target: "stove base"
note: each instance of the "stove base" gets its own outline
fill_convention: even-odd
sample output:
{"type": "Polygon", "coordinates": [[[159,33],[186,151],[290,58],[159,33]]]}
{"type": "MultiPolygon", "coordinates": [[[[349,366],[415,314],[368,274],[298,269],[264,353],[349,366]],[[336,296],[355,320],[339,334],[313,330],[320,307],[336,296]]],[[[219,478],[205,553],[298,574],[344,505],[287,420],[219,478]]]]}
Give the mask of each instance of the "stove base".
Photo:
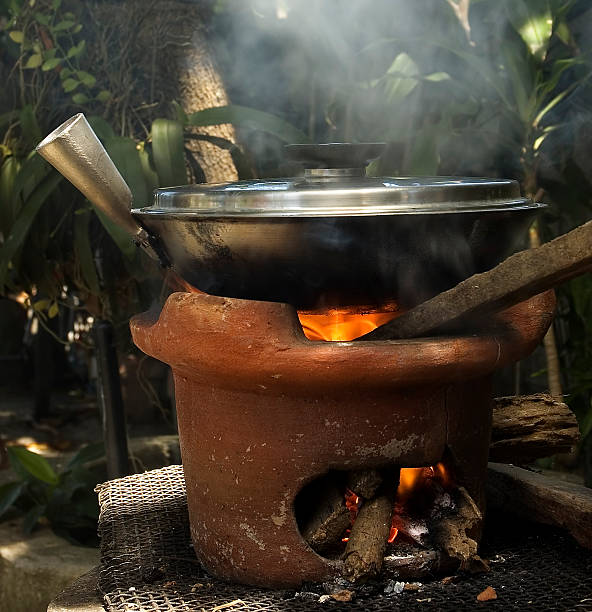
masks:
{"type": "Polygon", "coordinates": [[[134,318],[131,326],[135,343],[145,352],[173,367],[182,458],[184,466],[192,537],[198,558],[211,573],[221,578],[260,586],[285,587],[326,579],[339,573],[339,563],[317,556],[301,537],[293,512],[294,499],[304,485],[332,469],[346,470],[397,465],[406,467],[432,465],[448,456],[456,478],[482,507],[491,422],[490,372],[531,351],[552,320],[554,299],[547,293],[508,311],[500,321],[500,332],[492,335],[379,342],[310,342],[304,338],[294,308],[284,304],[229,299],[200,294],[172,294],[156,322],[145,315],[134,318]]]}

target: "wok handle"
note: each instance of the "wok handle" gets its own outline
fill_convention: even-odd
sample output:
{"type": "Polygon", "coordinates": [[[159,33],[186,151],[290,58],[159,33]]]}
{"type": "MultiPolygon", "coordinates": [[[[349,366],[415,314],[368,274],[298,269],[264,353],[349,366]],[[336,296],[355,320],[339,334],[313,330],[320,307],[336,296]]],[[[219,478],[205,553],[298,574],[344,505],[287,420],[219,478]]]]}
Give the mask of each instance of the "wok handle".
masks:
{"type": "Polygon", "coordinates": [[[53,131],[36,147],[36,151],[53,166],[79,190],[95,207],[106,215],[118,226],[125,230],[139,246],[143,247],[153,258],[159,259],[167,267],[169,262],[157,239],[149,234],[132,216],[130,210],[133,198],[129,188],[83,114],[79,113],[66,121],[53,131]]]}

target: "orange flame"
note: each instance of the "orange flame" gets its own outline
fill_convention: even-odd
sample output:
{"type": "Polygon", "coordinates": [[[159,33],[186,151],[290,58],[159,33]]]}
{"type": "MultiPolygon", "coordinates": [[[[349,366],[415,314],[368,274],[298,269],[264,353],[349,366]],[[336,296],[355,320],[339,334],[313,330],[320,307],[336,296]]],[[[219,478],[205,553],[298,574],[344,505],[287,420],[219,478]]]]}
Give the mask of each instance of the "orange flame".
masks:
{"type": "Polygon", "coordinates": [[[337,341],[349,341],[364,335],[402,314],[397,305],[392,303],[387,305],[379,312],[361,312],[355,308],[342,308],[316,312],[299,312],[298,314],[305,336],[310,340],[337,341]]]}
{"type": "Polygon", "coordinates": [[[398,535],[398,529],[394,525],[396,518],[397,512],[401,512],[412,497],[418,494],[424,487],[428,486],[430,480],[436,481],[445,488],[451,487],[452,479],[448,471],[441,461],[434,466],[414,468],[401,468],[399,484],[396,495],[395,512],[393,516],[393,521],[388,542],[392,543],[398,535]]]}

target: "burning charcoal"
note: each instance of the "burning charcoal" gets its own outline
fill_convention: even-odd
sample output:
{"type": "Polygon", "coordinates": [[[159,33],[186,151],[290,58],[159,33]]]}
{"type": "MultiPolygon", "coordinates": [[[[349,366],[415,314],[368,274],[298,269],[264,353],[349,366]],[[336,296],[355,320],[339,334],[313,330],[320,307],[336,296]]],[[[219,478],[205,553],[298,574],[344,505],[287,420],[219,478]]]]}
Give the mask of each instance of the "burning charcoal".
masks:
{"type": "Polygon", "coordinates": [[[397,504],[392,520],[392,527],[397,530],[397,537],[403,536],[409,539],[414,543],[423,547],[428,547],[430,539],[428,527],[426,521],[420,518],[414,518],[404,513],[400,514],[397,513],[397,507],[401,508],[397,504]]]}

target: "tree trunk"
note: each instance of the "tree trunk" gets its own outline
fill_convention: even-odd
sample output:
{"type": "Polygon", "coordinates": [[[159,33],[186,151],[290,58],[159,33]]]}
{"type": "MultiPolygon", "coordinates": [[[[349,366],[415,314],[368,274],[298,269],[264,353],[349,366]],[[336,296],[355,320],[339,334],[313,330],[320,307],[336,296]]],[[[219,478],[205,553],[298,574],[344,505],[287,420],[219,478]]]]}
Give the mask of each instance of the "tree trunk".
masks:
{"type": "MultiPolygon", "coordinates": [[[[139,125],[148,131],[153,118],[171,116],[171,103],[177,101],[187,113],[230,103],[208,42],[207,25],[211,16],[211,2],[207,0],[189,2],[180,0],[129,0],[125,2],[102,2],[89,6],[92,35],[89,46],[96,77],[113,94],[106,116],[121,134],[137,134],[139,125]]],[[[192,140],[186,145],[196,158],[208,182],[220,182],[238,179],[237,172],[229,152],[204,141],[192,140]]],[[[236,142],[234,127],[229,124],[198,129],[200,133],[236,142]]]]}

